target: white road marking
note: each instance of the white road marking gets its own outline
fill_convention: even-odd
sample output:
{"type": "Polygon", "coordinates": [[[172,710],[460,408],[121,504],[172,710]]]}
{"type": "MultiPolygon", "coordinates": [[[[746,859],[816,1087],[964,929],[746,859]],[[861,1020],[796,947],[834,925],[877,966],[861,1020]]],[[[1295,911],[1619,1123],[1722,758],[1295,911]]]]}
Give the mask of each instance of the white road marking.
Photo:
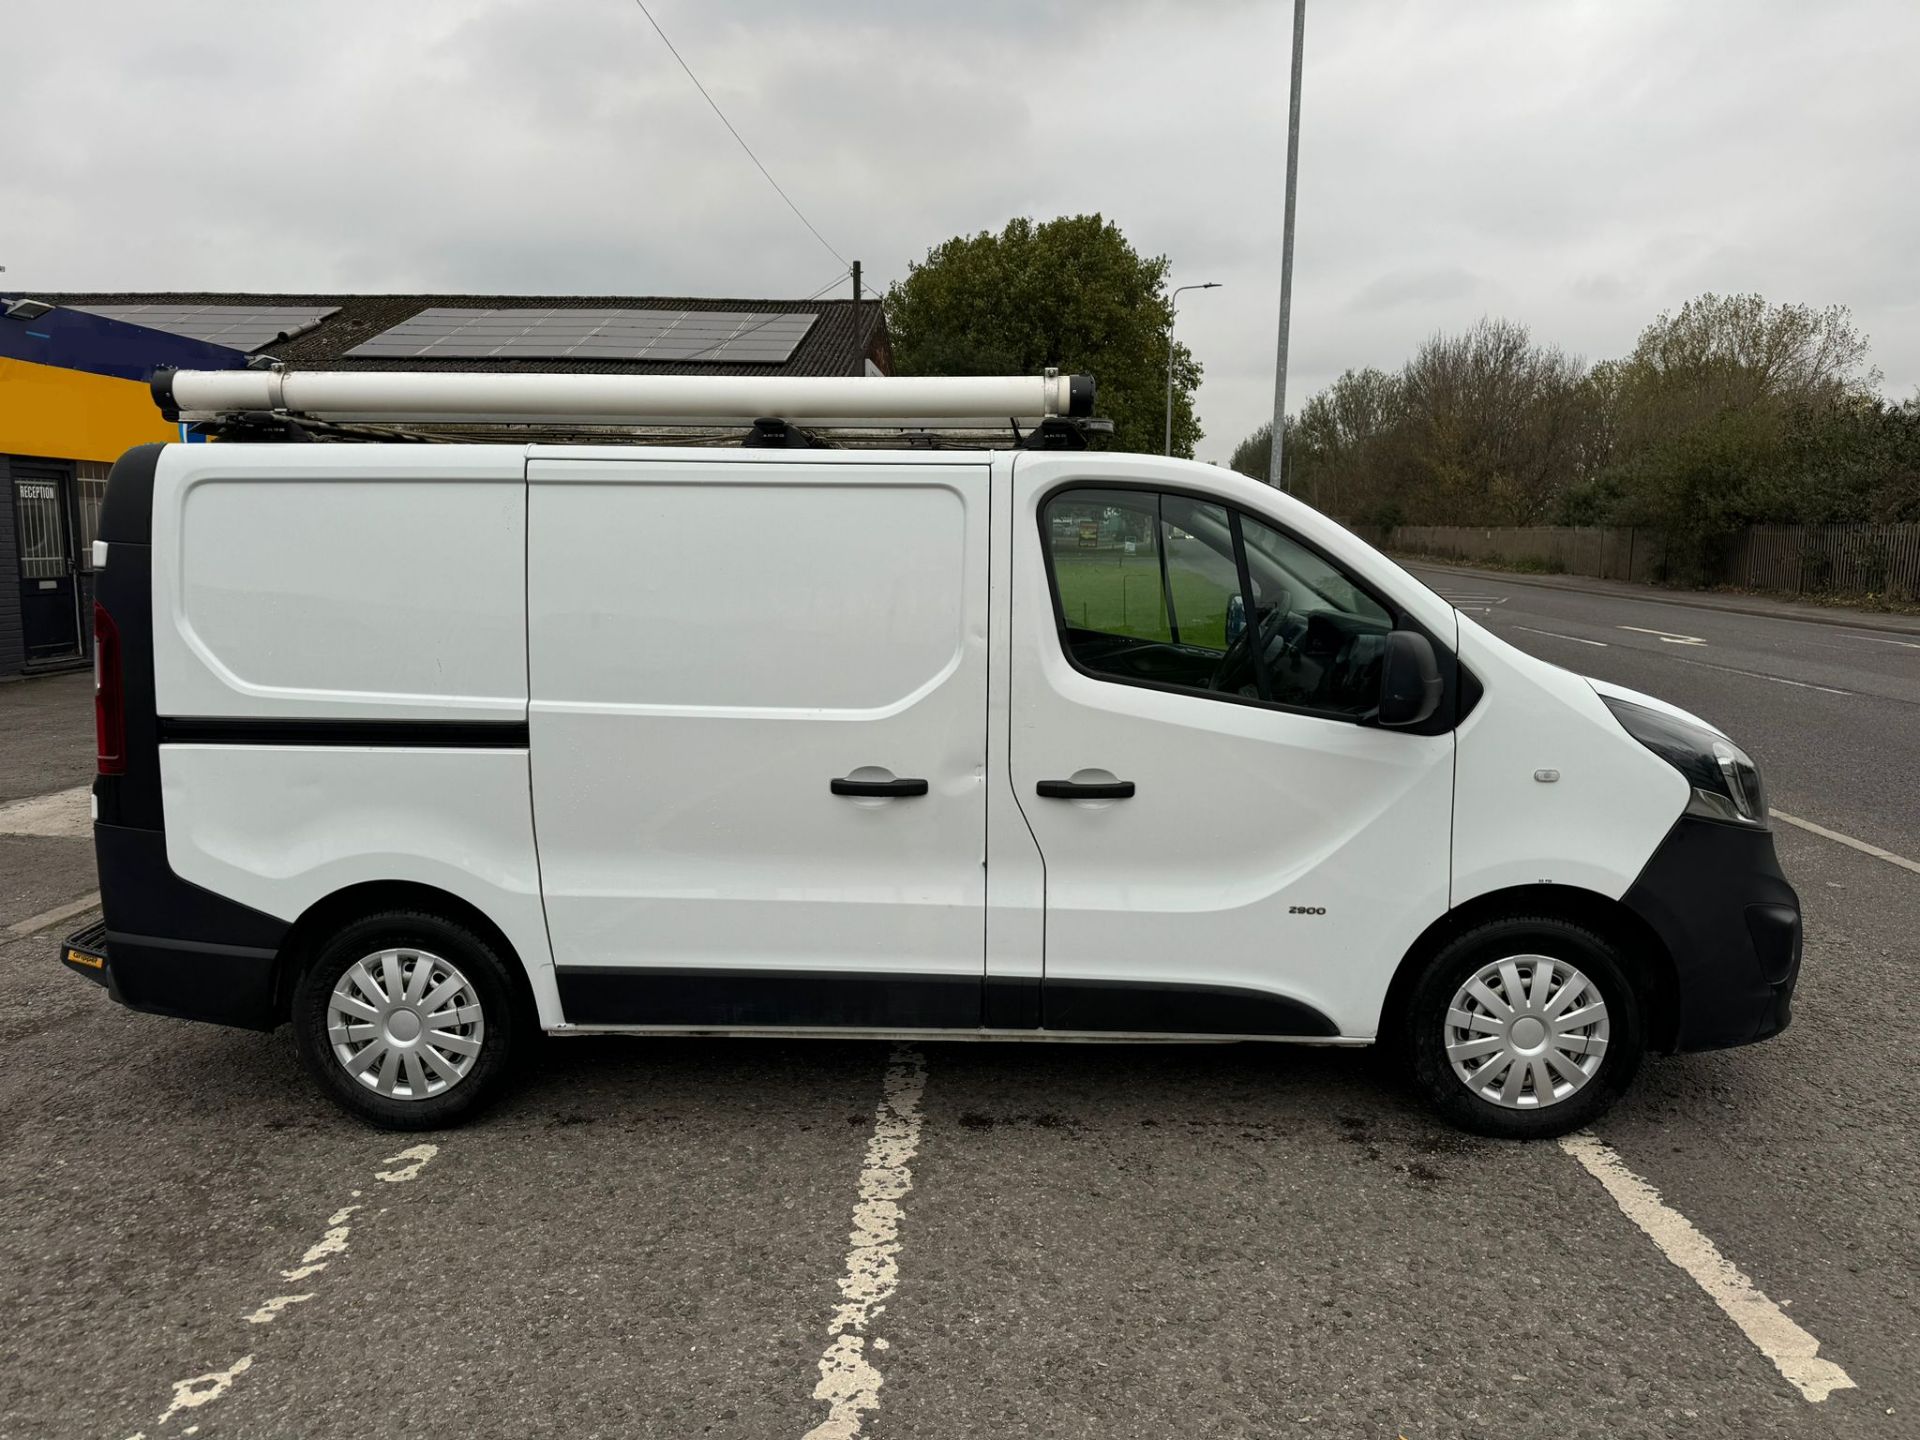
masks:
{"type": "Polygon", "coordinates": [[[1656,636],[1664,643],[1695,646],[1705,646],[1707,642],[1705,638],[1678,633],[1627,625],[1616,625],[1617,629],[1656,636]]]}
{"type": "Polygon", "coordinates": [[[28,936],[53,925],[99,907],[101,903],[101,895],[96,890],[76,900],[40,913],[8,926],[5,932],[10,939],[28,936]]]}
{"type": "Polygon", "coordinates": [[[310,1301],[314,1296],[314,1291],[303,1294],[279,1296],[271,1298],[245,1318],[250,1324],[266,1324],[275,1321],[281,1312],[293,1305],[310,1301]]]}
{"type": "Polygon", "coordinates": [[[413,1180],[437,1153],[437,1146],[430,1144],[418,1144],[385,1158],[389,1164],[403,1160],[413,1162],[397,1170],[378,1173],[376,1178],[387,1183],[402,1183],[413,1180]]]}
{"type": "Polygon", "coordinates": [[[1519,630],[1539,635],[1557,638],[1600,648],[1608,648],[1608,643],[1564,634],[1557,632],[1550,632],[1525,626],[1514,626],[1519,630]]]}
{"type": "Polygon", "coordinates": [[[1849,634],[1844,637],[1868,642],[1885,644],[1915,649],[1920,649],[1920,642],[1909,641],[1880,636],[1873,636],[1854,634],[1849,634]]]}
{"type": "Polygon", "coordinates": [[[1739,670],[1730,672],[1745,675],[1798,688],[1808,689],[1841,696],[1852,696],[1855,692],[1790,679],[1783,677],[1739,670]]]}
{"type": "Polygon", "coordinates": [[[1920,873],[1920,863],[1834,830],[1772,808],[1770,812],[1772,817],[1915,873],[1920,873]]]}
{"type": "Polygon", "coordinates": [[[88,838],[91,834],[91,784],[62,791],[0,804],[0,834],[66,838],[88,838]]]}
{"type": "Polygon", "coordinates": [[[1559,1142],[1609,1193],[1626,1216],[1654,1241],[1667,1260],[1686,1272],[1808,1402],[1822,1402],[1835,1390],[1856,1387],[1842,1367],[1818,1357],[1819,1341],[1794,1322],[1685,1217],[1664,1202],[1656,1189],[1626,1167],[1615,1152],[1588,1131],[1564,1137],[1559,1142]]]}
{"type": "Polygon", "coordinates": [[[883,1338],[866,1336],[867,1325],[897,1288],[901,1200],[912,1187],[911,1162],[917,1152],[922,1122],[919,1107],[926,1083],[925,1061],[914,1046],[902,1043],[892,1051],[873,1130],[865,1152],[844,1273],[837,1283],[844,1302],[836,1306],[827,1332],[832,1339],[818,1363],[820,1378],[812,1397],[829,1405],[828,1417],[808,1431],[803,1440],[854,1440],[862,1431],[864,1413],[878,1408],[883,1377],[868,1359],[865,1351],[885,1352],[889,1346],[883,1338]]]}
{"type": "Polygon", "coordinates": [[[1844,697],[1853,697],[1856,692],[1788,679],[1782,677],[1674,655],[1667,658],[1676,662],[1738,675],[1748,678],[1754,678],[1799,688],[1814,690],[1844,697]]]}
{"type": "Polygon", "coordinates": [[[166,1425],[174,1414],[184,1409],[197,1409],[219,1398],[229,1390],[237,1378],[251,1368],[254,1357],[250,1354],[239,1359],[225,1370],[173,1382],[174,1397],[171,1403],[158,1419],[157,1425],[166,1425]]]}
{"type": "MultiPolygon", "coordinates": [[[[351,1202],[329,1215],[323,1236],[305,1251],[298,1266],[279,1272],[283,1280],[300,1281],[327,1269],[331,1260],[346,1253],[351,1232],[349,1218],[364,1207],[361,1190],[353,1190],[351,1202]]],[[[155,1424],[163,1427],[181,1409],[196,1409],[224,1395],[239,1376],[252,1367],[255,1357],[250,1353],[225,1370],[173,1382],[174,1399],[155,1424]]],[[[400,1170],[375,1173],[378,1179],[391,1182],[412,1180],[438,1152],[435,1145],[422,1143],[385,1158],[381,1163],[412,1162],[400,1170]]],[[[250,1325],[273,1324],[289,1308],[315,1299],[316,1291],[271,1297],[242,1319],[250,1325]]],[[[128,1440],[143,1440],[143,1431],[128,1440]]]]}

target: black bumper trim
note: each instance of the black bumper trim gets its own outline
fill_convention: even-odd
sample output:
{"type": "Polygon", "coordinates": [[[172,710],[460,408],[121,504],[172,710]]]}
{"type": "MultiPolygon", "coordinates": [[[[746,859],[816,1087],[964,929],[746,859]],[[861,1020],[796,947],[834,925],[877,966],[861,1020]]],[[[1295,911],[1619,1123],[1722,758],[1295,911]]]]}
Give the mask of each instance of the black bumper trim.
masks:
{"type": "Polygon", "coordinates": [[[96,823],[94,835],[103,906],[104,974],[110,996],[135,1010],[256,1029],[272,1029],[282,1017],[278,1003],[278,954],[291,927],[287,922],[186,881],[170,869],[164,830],[96,823]]]}
{"type": "Polygon", "coordinates": [[[110,997],[129,1008],[147,1013],[258,1030],[273,1030],[282,1018],[274,1004],[277,951],[129,935],[109,931],[107,980],[110,997]]]}
{"type": "Polygon", "coordinates": [[[1694,817],[1682,817],[1666,836],[1622,902],[1653,929],[1672,959],[1677,981],[1678,1014],[1670,1044],[1675,1051],[1703,1050],[1741,1045],[1771,1037],[1788,1027],[1803,945],[1798,897],[1780,870],[1771,832],[1694,817]]]}

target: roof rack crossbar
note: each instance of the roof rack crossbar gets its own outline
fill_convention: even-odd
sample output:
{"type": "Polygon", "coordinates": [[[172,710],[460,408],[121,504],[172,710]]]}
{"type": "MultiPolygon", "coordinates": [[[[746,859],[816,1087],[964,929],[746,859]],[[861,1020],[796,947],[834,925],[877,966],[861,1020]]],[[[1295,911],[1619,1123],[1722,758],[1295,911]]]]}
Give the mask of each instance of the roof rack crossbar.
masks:
{"type": "Polygon", "coordinates": [[[1006,427],[1009,416],[1024,423],[1092,415],[1095,387],[1092,377],[1057,374],[998,377],[778,377],[390,371],[160,371],[152,379],[154,399],[168,419],[217,422],[243,413],[270,412],[333,422],[646,424],[750,425],[770,417],[796,424],[948,425],[970,422],[1006,427]]]}

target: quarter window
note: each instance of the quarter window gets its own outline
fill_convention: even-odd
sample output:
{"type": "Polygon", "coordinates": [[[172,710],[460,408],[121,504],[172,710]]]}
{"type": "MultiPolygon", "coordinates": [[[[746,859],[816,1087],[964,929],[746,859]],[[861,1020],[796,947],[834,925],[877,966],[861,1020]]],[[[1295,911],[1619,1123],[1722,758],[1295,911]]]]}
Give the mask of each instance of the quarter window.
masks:
{"type": "Polygon", "coordinates": [[[1360,719],[1376,707],[1390,613],[1340,568],[1267,524],[1215,503],[1181,495],[1085,488],[1059,493],[1047,505],[1043,523],[1064,648],[1079,668],[1104,678],[1208,693],[1322,714],[1360,719]]]}

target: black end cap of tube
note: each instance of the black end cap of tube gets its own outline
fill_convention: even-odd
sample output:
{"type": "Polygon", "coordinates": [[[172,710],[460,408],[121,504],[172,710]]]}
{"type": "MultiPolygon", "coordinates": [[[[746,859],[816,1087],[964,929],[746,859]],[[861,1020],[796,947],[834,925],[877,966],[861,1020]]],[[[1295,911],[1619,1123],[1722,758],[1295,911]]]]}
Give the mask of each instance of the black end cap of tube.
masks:
{"type": "Polygon", "coordinates": [[[1094,377],[1087,375],[1074,375],[1070,378],[1070,401],[1067,413],[1069,417],[1087,417],[1093,414],[1096,387],[1094,377]]]}
{"type": "Polygon", "coordinates": [[[160,411],[163,419],[169,422],[178,422],[180,418],[179,412],[174,402],[172,387],[175,367],[157,367],[153,374],[150,383],[150,389],[154,402],[160,411]]]}

